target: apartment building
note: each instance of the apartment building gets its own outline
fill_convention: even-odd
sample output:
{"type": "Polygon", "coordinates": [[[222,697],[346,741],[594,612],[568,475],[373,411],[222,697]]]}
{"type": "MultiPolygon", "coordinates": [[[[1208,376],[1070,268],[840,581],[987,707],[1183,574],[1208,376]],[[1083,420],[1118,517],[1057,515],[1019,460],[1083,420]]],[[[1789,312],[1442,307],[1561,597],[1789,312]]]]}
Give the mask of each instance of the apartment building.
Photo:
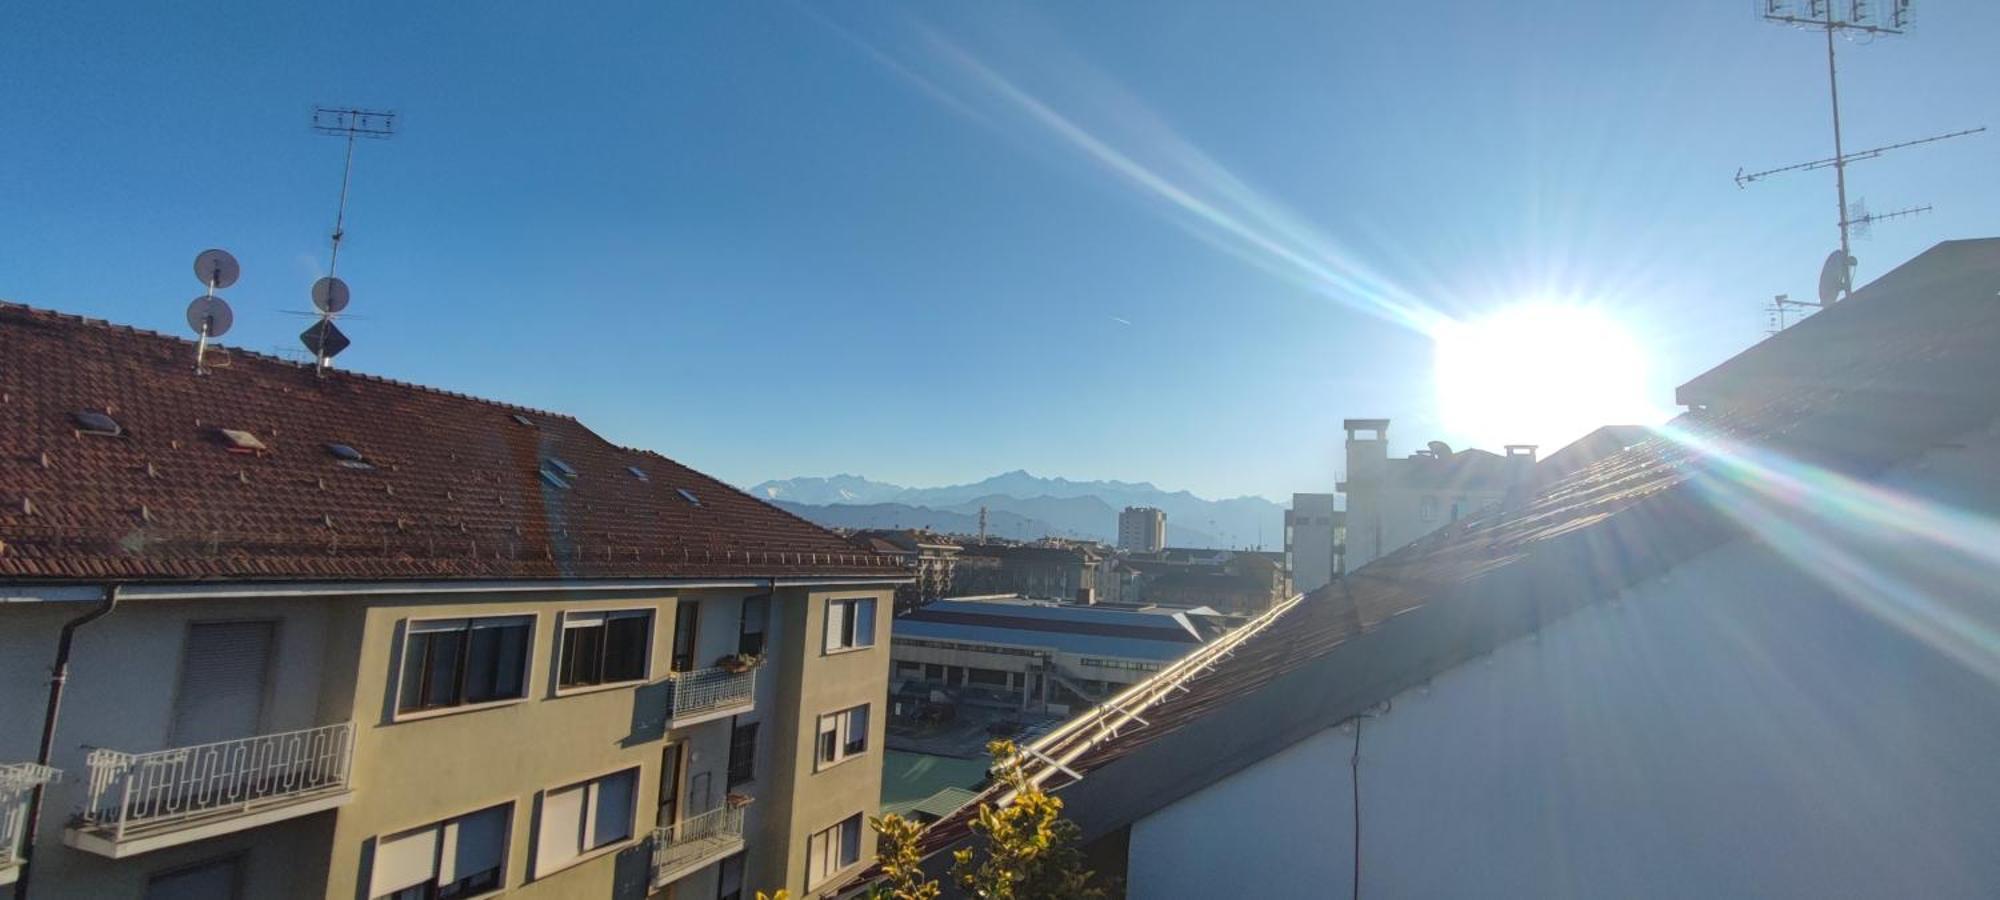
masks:
{"type": "Polygon", "coordinates": [[[1128,552],[1151,553],[1160,551],[1166,544],[1165,524],[1166,518],[1164,510],[1152,507],[1126,507],[1119,513],[1117,549],[1128,552]]]}
{"type": "Polygon", "coordinates": [[[854,532],[848,536],[852,543],[868,552],[893,558],[914,575],[914,579],[896,592],[896,607],[899,614],[952,593],[956,560],[961,548],[957,543],[936,533],[914,529],[868,529],[854,532]]]}
{"type": "Polygon", "coordinates": [[[1285,567],[1291,577],[1294,590],[1304,592],[1316,590],[1344,572],[1342,557],[1344,550],[1346,512],[1337,508],[1336,495],[1319,493],[1295,493],[1284,517],[1285,567]]]}
{"type": "Polygon", "coordinates": [[[0,882],[27,879],[38,898],[338,898],[601,897],[746,898],[763,889],[817,897],[873,857],[865,815],[878,805],[890,596],[909,576],[896,564],[655,453],[617,447],[565,416],[235,351],[228,365],[197,376],[191,342],[19,306],[0,307],[0,882]],[[65,643],[70,653],[47,765],[37,764],[52,663],[65,643]],[[40,786],[40,816],[26,814],[40,786]]]}
{"type": "Polygon", "coordinates": [[[1388,419],[1345,419],[1346,478],[1337,483],[1336,492],[1345,495],[1343,564],[1349,571],[1437,529],[1502,503],[1509,490],[1525,485],[1533,476],[1537,448],[1530,444],[1506,445],[1504,456],[1475,448],[1456,451],[1436,440],[1405,458],[1388,457],[1388,419]]]}
{"type": "Polygon", "coordinates": [[[957,558],[954,580],[955,591],[962,595],[1018,594],[1029,597],[1088,603],[1098,599],[1099,577],[1109,558],[1086,545],[1027,545],[988,543],[975,543],[964,546],[957,558]]]}

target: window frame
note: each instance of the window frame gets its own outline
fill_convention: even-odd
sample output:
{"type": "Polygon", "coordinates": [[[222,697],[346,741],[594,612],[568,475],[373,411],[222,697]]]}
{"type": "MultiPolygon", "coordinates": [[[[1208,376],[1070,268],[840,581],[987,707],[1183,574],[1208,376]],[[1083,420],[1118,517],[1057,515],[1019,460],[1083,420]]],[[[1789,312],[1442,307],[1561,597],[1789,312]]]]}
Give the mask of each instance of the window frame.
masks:
{"type": "Polygon", "coordinates": [[[725,768],[725,791],[755,781],[757,748],[761,723],[756,721],[746,722],[732,722],[731,737],[725,768]],[[747,731],[748,735],[748,746],[747,759],[739,761],[738,754],[739,746],[738,735],[747,731]],[[744,771],[739,779],[738,762],[743,762],[744,771]]]}
{"type": "Polygon", "coordinates": [[[828,655],[869,650],[876,646],[880,607],[874,594],[850,597],[828,597],[826,602],[822,633],[822,655],[828,655]],[[866,643],[858,642],[862,636],[860,611],[865,603],[869,609],[866,643]],[[840,643],[834,643],[838,635],[840,643]]]}
{"type": "Polygon", "coordinates": [[[628,765],[538,791],[535,795],[535,819],[533,825],[533,852],[529,861],[530,881],[539,881],[575,867],[592,859],[617,852],[641,839],[639,824],[640,798],[643,781],[643,765],[628,765]],[[585,795],[578,812],[578,853],[544,868],[541,856],[546,850],[540,837],[545,829],[549,795],[580,788],[585,795]],[[626,774],[632,776],[632,793],[629,801],[630,813],[624,837],[590,847],[582,846],[587,824],[594,820],[598,806],[597,799],[601,792],[594,789],[601,783],[626,774]]]}
{"type": "Polygon", "coordinates": [[[386,840],[409,835],[424,830],[434,830],[438,832],[431,870],[432,876],[428,884],[436,885],[444,844],[443,829],[468,818],[497,809],[504,809],[499,858],[499,873],[496,885],[486,890],[457,896],[451,900],[469,900],[496,895],[507,890],[517,803],[510,798],[418,825],[385,831],[373,836],[369,867],[360,883],[370,899],[380,896],[373,893],[373,880],[381,845],[386,840]]]}
{"type": "Polygon", "coordinates": [[[632,686],[650,681],[653,671],[653,656],[658,624],[657,610],[650,607],[619,607],[621,608],[563,610],[558,615],[555,630],[553,672],[554,696],[564,696],[632,686]],[[603,668],[610,651],[610,622],[616,618],[641,618],[645,620],[643,643],[639,651],[641,670],[637,677],[612,680],[604,678],[603,668]],[[568,684],[563,682],[569,632],[573,629],[582,630],[592,627],[600,628],[603,632],[598,648],[599,681],[568,684]],[[596,625],[571,623],[584,618],[596,618],[596,625]]]}
{"type": "Polygon", "coordinates": [[[873,723],[869,702],[821,714],[816,717],[813,743],[814,771],[821,772],[857,758],[867,756],[871,748],[868,732],[873,723]],[[860,714],[861,728],[858,737],[860,744],[858,749],[853,748],[856,737],[853,731],[855,713],[860,714]],[[825,755],[828,748],[824,741],[830,733],[833,737],[831,759],[825,755]],[[830,729],[828,720],[833,720],[830,729]]]}
{"type": "Polygon", "coordinates": [[[865,841],[863,814],[857,812],[809,835],[806,843],[807,861],[807,887],[809,891],[825,886],[862,862],[861,848],[865,841]],[[825,838],[824,849],[819,851],[819,856],[830,856],[839,864],[822,872],[817,871],[828,860],[816,859],[815,844],[825,838]],[[844,831],[850,827],[851,822],[854,833],[853,861],[840,861],[848,856],[850,848],[846,846],[844,831]],[[814,866],[817,860],[821,866],[814,866]]]}
{"type": "MultiPolygon", "coordinates": [[[[535,644],[541,618],[534,610],[466,616],[409,617],[403,621],[391,681],[394,712],[390,721],[397,723],[500,707],[525,702],[530,699],[535,670],[535,644]],[[455,704],[406,708],[403,704],[404,682],[415,637],[420,634],[441,633],[446,630],[418,631],[420,626],[439,623],[464,622],[464,627],[458,632],[467,635],[462,651],[469,648],[473,623],[480,621],[518,619],[526,626],[521,665],[519,696],[472,702],[461,701],[455,704]]],[[[467,669],[462,658],[458,667],[459,693],[463,697],[467,669]]]]}

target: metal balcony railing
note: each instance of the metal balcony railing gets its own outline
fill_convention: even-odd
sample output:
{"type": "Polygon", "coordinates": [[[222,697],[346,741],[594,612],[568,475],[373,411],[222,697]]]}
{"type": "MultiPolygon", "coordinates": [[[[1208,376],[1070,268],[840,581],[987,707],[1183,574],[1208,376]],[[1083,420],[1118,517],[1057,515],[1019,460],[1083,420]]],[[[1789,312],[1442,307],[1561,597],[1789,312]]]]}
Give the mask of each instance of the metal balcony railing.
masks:
{"type": "Polygon", "coordinates": [[[89,787],[80,827],[101,832],[114,841],[123,840],[132,829],[144,830],[200,817],[249,812],[313,795],[347,791],[351,775],[353,723],[341,724],[138,754],[95,747],[87,756],[89,787]]]}
{"type": "Polygon", "coordinates": [[[667,675],[669,720],[678,722],[723,710],[746,706],[754,702],[756,667],[736,672],[717,667],[674,673],[667,675]]]}
{"type": "Polygon", "coordinates": [[[0,869],[19,864],[29,799],[35,787],[57,780],[61,773],[56,769],[32,763],[0,764],[0,869]]]}
{"type": "Polygon", "coordinates": [[[700,867],[735,852],[742,844],[744,811],[741,807],[725,805],[669,825],[656,827],[652,840],[652,866],[654,886],[659,887],[700,867]]]}

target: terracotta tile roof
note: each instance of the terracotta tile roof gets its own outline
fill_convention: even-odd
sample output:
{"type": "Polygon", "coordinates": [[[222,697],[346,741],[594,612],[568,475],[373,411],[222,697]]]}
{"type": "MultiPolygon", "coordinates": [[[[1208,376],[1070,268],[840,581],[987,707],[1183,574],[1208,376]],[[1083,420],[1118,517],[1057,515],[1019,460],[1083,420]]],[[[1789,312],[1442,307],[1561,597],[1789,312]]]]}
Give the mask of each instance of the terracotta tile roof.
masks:
{"type": "Polygon", "coordinates": [[[0,302],[0,577],[12,580],[140,579],[299,580],[503,578],[639,578],[894,574],[895,562],[858,550],[831,533],[656,453],[614,446],[570,417],[340,370],[317,378],[310,367],[234,349],[229,365],[197,378],[190,341],[0,302]],[[106,412],[125,432],[115,437],[81,433],[73,416],[80,411],[106,412]],[[247,433],[265,447],[235,453],[223,429],[247,433]],[[351,446],[370,468],[345,465],[328,445],[351,446]]]}
{"type": "MultiPolygon", "coordinates": [[[[1708,498],[1724,464],[1704,447],[1747,447],[1833,470],[1864,476],[2000,418],[2000,266],[2000,239],[1941,244],[1779,338],[1812,324],[1823,343],[1806,338],[1760,344],[1680,390],[1705,405],[1652,435],[1511,498],[1500,509],[1437,531],[1315,592],[1235,647],[1225,658],[1140,711],[1144,725],[1126,724],[1106,740],[1036,748],[1051,757],[1084,747],[1066,766],[1084,780],[1052,775],[1089,837],[1144,814],[1572,611],[1615,595],[1741,533],[1708,498]],[[1205,728],[1200,740],[1176,741],[1177,733],[1205,728]],[[1760,357],[1781,352],[1778,364],[1760,357]]],[[[926,829],[925,851],[944,850],[966,837],[975,801],[926,829]]]]}

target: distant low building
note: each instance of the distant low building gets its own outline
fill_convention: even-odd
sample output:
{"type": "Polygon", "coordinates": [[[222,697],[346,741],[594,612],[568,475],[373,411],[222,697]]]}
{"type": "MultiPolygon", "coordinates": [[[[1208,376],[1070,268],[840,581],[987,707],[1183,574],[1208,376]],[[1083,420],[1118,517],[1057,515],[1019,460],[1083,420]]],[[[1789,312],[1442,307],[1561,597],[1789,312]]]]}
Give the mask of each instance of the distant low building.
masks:
{"type": "Polygon", "coordinates": [[[1276,552],[1170,548],[1156,554],[1132,554],[1116,559],[1108,576],[1101,581],[1102,596],[1111,602],[1132,605],[1155,605],[1187,608],[1210,607],[1230,614],[1256,614],[1291,595],[1294,589],[1282,555],[1276,552]]]}
{"type": "Polygon", "coordinates": [[[966,544],[957,557],[954,578],[955,592],[964,595],[1018,594],[1027,597],[1088,603],[1096,601],[1099,568],[1104,555],[1083,544],[1051,545],[966,544]]]}
{"type": "MultiPolygon", "coordinates": [[[[947,695],[954,702],[1001,708],[1064,711],[1100,702],[1124,686],[1138,682],[1226,631],[1233,620],[1208,609],[1112,608],[1001,596],[942,599],[895,620],[891,634],[892,688],[899,697],[947,695]]],[[[897,709],[892,699],[892,713],[911,715],[912,708],[897,709]]]]}
{"type": "Polygon", "coordinates": [[[863,530],[849,535],[849,540],[859,547],[872,553],[897,559],[916,576],[914,581],[898,590],[896,598],[897,612],[904,612],[954,592],[953,581],[957,557],[962,548],[950,539],[932,532],[910,529],[893,530],[863,530]]]}
{"type": "Polygon", "coordinates": [[[1166,543],[1164,510],[1152,507],[1126,507],[1119,515],[1118,549],[1131,552],[1151,553],[1163,549],[1166,543]]]}
{"type": "Polygon", "coordinates": [[[1309,592],[1322,587],[1344,571],[1342,557],[1344,550],[1346,512],[1337,508],[1337,495],[1318,493],[1298,493],[1293,495],[1292,506],[1285,513],[1285,567],[1290,574],[1294,591],[1309,592]]]}
{"type": "Polygon", "coordinates": [[[1345,419],[1347,476],[1335,489],[1346,496],[1344,560],[1347,569],[1357,568],[1443,526],[1500,503],[1512,487],[1526,484],[1533,475],[1536,446],[1523,444],[1507,445],[1503,456],[1477,449],[1453,451],[1441,442],[1432,442],[1428,449],[1397,460],[1387,457],[1388,419],[1345,419]]]}

